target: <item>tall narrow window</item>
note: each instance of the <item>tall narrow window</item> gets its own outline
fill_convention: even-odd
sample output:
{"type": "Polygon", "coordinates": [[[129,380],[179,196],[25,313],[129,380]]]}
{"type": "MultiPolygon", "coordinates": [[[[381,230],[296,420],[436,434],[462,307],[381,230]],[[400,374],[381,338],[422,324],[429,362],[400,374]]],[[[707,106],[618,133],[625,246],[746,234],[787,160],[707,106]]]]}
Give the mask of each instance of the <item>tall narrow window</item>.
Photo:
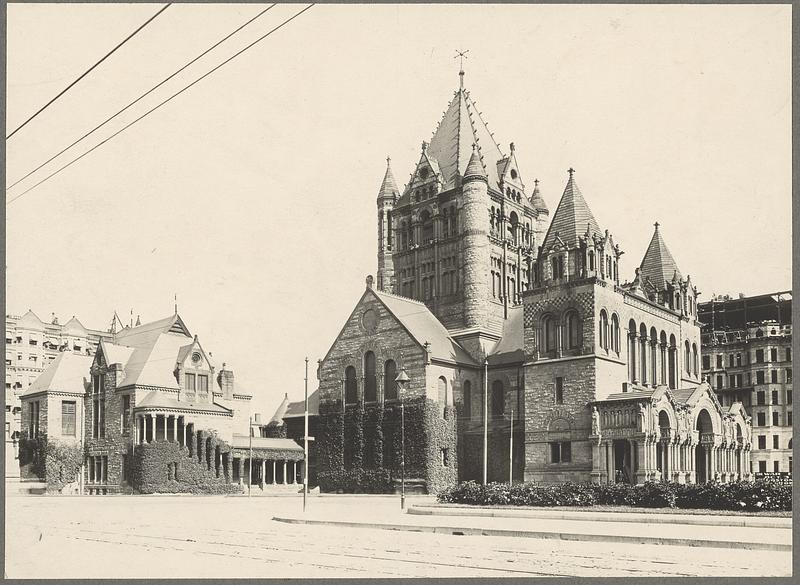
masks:
{"type": "Polygon", "coordinates": [[[396,365],[393,360],[387,360],[384,367],[384,400],[393,400],[398,398],[397,393],[397,386],[396,382],[397,372],[396,365]]]}
{"type": "Polygon", "coordinates": [[[472,402],[471,383],[468,379],[463,384],[463,417],[468,420],[472,418],[472,402]]]}
{"type": "Polygon", "coordinates": [[[544,348],[545,352],[554,352],[557,347],[557,326],[554,319],[548,315],[543,321],[543,326],[544,348]]]}
{"type": "Polygon", "coordinates": [[[556,377],[555,382],[555,404],[563,404],[563,377],[556,377]]]}
{"type": "Polygon", "coordinates": [[[491,414],[494,416],[503,416],[505,406],[504,403],[504,389],[502,381],[497,380],[492,383],[491,404],[491,414]]]}
{"type": "Polygon", "coordinates": [[[208,376],[204,374],[199,374],[197,377],[197,391],[202,394],[203,393],[208,393],[208,376]]]}
{"type": "Polygon", "coordinates": [[[377,399],[377,388],[376,365],[375,354],[371,351],[367,351],[364,357],[364,373],[365,377],[364,396],[365,402],[375,402],[377,399]]]}
{"type": "Polygon", "coordinates": [[[123,433],[127,433],[129,431],[131,420],[131,394],[126,394],[122,396],[122,415],[121,426],[123,433]]]}
{"type": "Polygon", "coordinates": [[[92,396],[92,438],[105,438],[105,408],[104,385],[104,374],[93,375],[92,396]]]}
{"type": "Polygon", "coordinates": [[[62,435],[71,436],[76,436],[76,401],[62,401],[62,435]]]}
{"type": "Polygon", "coordinates": [[[568,345],[569,349],[576,349],[580,347],[581,343],[581,321],[576,311],[571,311],[568,315],[567,319],[568,345]]]}
{"type": "Polygon", "coordinates": [[[620,333],[619,320],[616,314],[613,314],[611,321],[611,345],[614,351],[618,354],[620,351],[620,333]]]}
{"type": "Polygon", "coordinates": [[[348,366],[345,371],[345,400],[346,404],[353,404],[357,402],[357,386],[356,371],[353,366],[348,366]]]}
{"type": "Polygon", "coordinates": [[[600,345],[601,348],[607,351],[609,348],[608,329],[608,320],[607,315],[605,310],[603,309],[600,313],[599,331],[600,345]]]}
{"type": "Polygon", "coordinates": [[[444,418],[445,414],[445,410],[448,405],[448,387],[446,379],[443,376],[438,378],[438,393],[439,411],[440,417],[444,418]]]}
{"type": "Polygon", "coordinates": [[[193,373],[185,373],[185,388],[187,392],[192,393],[196,392],[196,375],[193,373]]]}

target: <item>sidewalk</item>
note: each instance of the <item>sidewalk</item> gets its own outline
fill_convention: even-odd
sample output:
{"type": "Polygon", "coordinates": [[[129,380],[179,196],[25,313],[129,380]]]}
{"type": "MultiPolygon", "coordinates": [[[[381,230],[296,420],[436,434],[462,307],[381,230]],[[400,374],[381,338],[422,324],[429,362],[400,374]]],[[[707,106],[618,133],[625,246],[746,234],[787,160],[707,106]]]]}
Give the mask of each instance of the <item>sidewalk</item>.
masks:
{"type": "Polygon", "coordinates": [[[526,510],[526,514],[481,516],[461,514],[453,515],[453,509],[446,510],[444,514],[434,514],[435,507],[422,505],[415,513],[403,513],[397,508],[363,506],[356,510],[345,507],[311,509],[306,513],[286,514],[274,517],[276,521],[298,524],[332,526],[461,535],[506,536],[528,538],[622,543],[780,551],[788,552],[792,550],[792,531],[782,526],[763,527],[677,523],[666,523],[650,514],[614,514],[615,518],[605,518],[601,521],[582,512],[558,512],[562,515],[556,518],[531,515],[540,511],[526,510]]]}
{"type": "Polygon", "coordinates": [[[792,517],[787,517],[687,514],[616,512],[581,510],[572,510],[567,508],[498,507],[457,504],[435,504],[415,505],[408,509],[408,514],[417,515],[433,515],[440,516],[551,519],[572,520],[587,520],[599,522],[646,522],[650,523],[713,526],[792,529],[792,517]]]}

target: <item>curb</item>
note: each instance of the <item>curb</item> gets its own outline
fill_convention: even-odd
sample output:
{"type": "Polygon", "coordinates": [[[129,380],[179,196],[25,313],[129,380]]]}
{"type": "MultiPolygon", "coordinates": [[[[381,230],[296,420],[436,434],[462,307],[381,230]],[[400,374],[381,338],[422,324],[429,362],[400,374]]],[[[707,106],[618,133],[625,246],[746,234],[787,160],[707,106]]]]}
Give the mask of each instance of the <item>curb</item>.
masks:
{"type": "Polygon", "coordinates": [[[788,544],[697,539],[680,539],[643,536],[592,534],[557,532],[529,531],[467,527],[365,523],[356,522],[273,517],[271,520],[290,524],[311,525],[323,525],[353,528],[364,528],[396,531],[423,532],[464,536],[496,536],[562,540],[569,541],[582,541],[681,546],[792,552],[792,545],[788,544]]]}
{"type": "Polygon", "coordinates": [[[655,514],[639,515],[627,512],[607,512],[573,511],[568,512],[545,510],[522,509],[518,510],[504,509],[471,508],[451,506],[413,506],[407,510],[407,514],[429,516],[448,516],[546,519],[577,520],[584,520],[602,522],[640,522],[648,519],[652,522],[663,524],[695,525],[737,527],[792,529],[792,518],[782,518],[778,517],[762,518],[747,516],[730,516],[726,515],[716,516],[655,514]]]}

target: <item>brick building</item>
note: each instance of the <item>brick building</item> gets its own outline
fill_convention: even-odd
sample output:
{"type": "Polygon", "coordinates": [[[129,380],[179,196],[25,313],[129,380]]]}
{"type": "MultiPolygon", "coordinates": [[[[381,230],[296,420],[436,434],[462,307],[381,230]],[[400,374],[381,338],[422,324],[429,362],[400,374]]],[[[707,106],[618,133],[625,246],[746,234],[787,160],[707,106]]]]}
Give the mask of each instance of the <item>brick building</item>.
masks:
{"type": "Polygon", "coordinates": [[[84,458],[84,482],[87,493],[102,494],[124,491],[169,492],[234,492],[244,484],[282,483],[287,477],[287,468],[294,472],[295,462],[303,459],[302,449],[292,440],[251,437],[253,431],[249,421],[251,396],[235,386],[234,372],[223,363],[218,370],[196,335],[192,336],[178,313],[164,319],[115,331],[109,338],[102,338],[93,357],[62,352],[21,397],[23,438],[81,446],[84,458]]]}
{"type": "Polygon", "coordinates": [[[32,310],[21,316],[6,315],[5,356],[5,392],[6,418],[5,431],[6,453],[6,476],[13,476],[19,473],[18,463],[16,457],[21,428],[21,406],[20,397],[46,368],[65,352],[83,356],[92,355],[96,349],[101,339],[109,339],[112,335],[112,331],[123,327],[115,313],[110,329],[106,331],[85,328],[75,316],[62,325],[53,313],[49,322],[42,321],[32,310]]]}
{"type": "Polygon", "coordinates": [[[425,142],[408,184],[400,191],[388,166],[378,193],[378,269],[375,287],[372,278],[319,367],[318,476],[323,489],[343,474],[352,481],[380,478],[396,485],[399,475],[398,412],[402,403],[406,416],[406,474],[430,492],[456,479],[482,479],[484,431],[488,434],[487,480],[504,481],[509,478],[545,481],[643,481],[660,477],[682,482],[743,477],[749,469],[749,426],[739,406],[724,409],[699,375],[700,337],[694,284],[682,276],[657,227],[633,282],[620,284],[622,252],[609,232],[601,230],[576,184],[572,170],[552,221],[536,180],[532,191],[527,190],[512,144],[504,155],[472,100],[460,72],[460,84],[429,144],[425,142]],[[399,371],[409,379],[399,387],[399,371]]]}
{"type": "Polygon", "coordinates": [[[788,291],[778,293],[736,298],[719,296],[699,305],[699,318],[702,322],[702,373],[717,395],[721,404],[730,405],[740,403],[752,418],[753,428],[752,471],[756,473],[780,473],[792,475],[792,294],[788,291]]]}

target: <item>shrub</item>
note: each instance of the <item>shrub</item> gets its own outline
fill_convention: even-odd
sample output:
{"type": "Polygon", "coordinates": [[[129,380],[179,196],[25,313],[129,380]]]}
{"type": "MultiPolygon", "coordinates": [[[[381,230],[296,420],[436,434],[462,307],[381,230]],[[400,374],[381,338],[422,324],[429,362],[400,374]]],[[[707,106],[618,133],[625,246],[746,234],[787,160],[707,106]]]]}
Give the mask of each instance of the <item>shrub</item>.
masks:
{"type": "Polygon", "coordinates": [[[325,492],[360,493],[389,493],[392,486],[391,478],[389,472],[383,469],[355,469],[343,470],[319,471],[316,476],[321,490],[325,492]]]}
{"type": "Polygon", "coordinates": [[[508,505],[550,507],[567,506],[621,505],[637,507],[658,508],[668,507],[750,511],[777,510],[788,511],[792,509],[792,487],[766,481],[695,484],[686,485],[667,482],[648,482],[639,485],[623,484],[610,484],[568,483],[549,485],[530,483],[521,483],[510,486],[506,483],[491,483],[485,486],[471,480],[441,490],[437,496],[439,502],[478,505],[508,505]]]}

